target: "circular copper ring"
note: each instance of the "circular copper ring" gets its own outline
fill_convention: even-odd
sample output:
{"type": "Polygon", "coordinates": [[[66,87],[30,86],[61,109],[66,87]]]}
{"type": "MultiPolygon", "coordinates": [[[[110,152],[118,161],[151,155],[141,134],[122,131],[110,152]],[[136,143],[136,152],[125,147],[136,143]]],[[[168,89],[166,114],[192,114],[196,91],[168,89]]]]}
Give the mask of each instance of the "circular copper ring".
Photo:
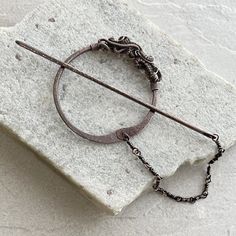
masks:
{"type": "MultiPolygon", "coordinates": [[[[130,127],[124,128],[119,129],[109,134],[103,135],[97,135],[89,134],[81,130],[76,127],[68,120],[63,111],[60,104],[59,99],[59,83],[65,68],[61,67],[60,67],[55,77],[53,87],[53,92],[54,102],[57,110],[60,116],[64,122],[73,132],[82,137],[89,140],[101,143],[106,143],[106,144],[118,142],[124,140],[124,134],[126,134],[130,136],[131,137],[135,135],[139,132],[147,125],[154,113],[150,110],[143,119],[142,121],[135,125],[130,127]]],[[[86,52],[94,50],[98,50],[99,48],[97,44],[94,44],[81,49],[78,51],[74,53],[65,60],[65,63],[70,63],[74,60],[79,56],[86,52]]],[[[152,99],[151,103],[154,107],[156,104],[156,93],[157,89],[155,85],[154,85],[150,82],[152,90],[152,99]]]]}

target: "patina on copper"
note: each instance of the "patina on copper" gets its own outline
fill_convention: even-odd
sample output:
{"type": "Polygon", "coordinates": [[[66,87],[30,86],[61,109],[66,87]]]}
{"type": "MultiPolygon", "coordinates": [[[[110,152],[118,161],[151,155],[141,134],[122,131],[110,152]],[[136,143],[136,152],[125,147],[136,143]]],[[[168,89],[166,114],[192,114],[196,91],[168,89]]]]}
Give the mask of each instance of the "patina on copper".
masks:
{"type": "MultiPolygon", "coordinates": [[[[59,65],[63,68],[67,69],[81,76],[102,86],[112,91],[133,101],[138,104],[143,106],[149,109],[154,113],[157,113],[182,125],[211,139],[215,138],[214,137],[214,134],[212,134],[199,128],[171,115],[167,113],[162,111],[151,104],[146,103],[124,92],[93,77],[81,71],[67,63],[61,61],[37,49],[21,41],[16,40],[16,43],[20,46],[42,57],[59,65]]],[[[97,43],[90,45],[91,49],[97,47],[97,43]]],[[[156,73],[160,74],[159,70],[156,73]]],[[[156,89],[155,85],[153,88],[156,89]]],[[[161,75],[159,78],[161,79],[161,75]]],[[[55,90],[54,93],[56,92],[55,90]]]]}
{"type": "MultiPolygon", "coordinates": [[[[150,82],[150,88],[152,95],[151,104],[156,107],[156,100],[157,82],[160,81],[161,75],[158,69],[154,67],[152,63],[153,59],[145,55],[142,50],[137,44],[130,43],[125,36],[124,38],[118,42],[111,41],[112,39],[108,40],[102,39],[97,43],[86,47],[81,49],[70,56],[65,60],[65,63],[70,64],[74,60],[83,54],[90,51],[100,50],[101,49],[106,50],[110,50],[115,53],[126,54],[131,58],[133,58],[137,67],[140,69],[145,69],[150,82]]],[[[154,113],[150,110],[141,122],[133,126],[119,129],[108,134],[104,135],[96,135],[87,133],[74,126],[66,116],[61,107],[59,97],[59,84],[65,68],[64,67],[60,67],[54,79],[53,92],[54,99],[57,110],[60,116],[67,126],[74,132],[80,136],[89,140],[101,143],[112,143],[116,142],[123,141],[123,134],[126,133],[131,137],[137,134],[147,125],[154,113]]]]}
{"type": "Polygon", "coordinates": [[[77,51],[63,62],[53,57],[48,55],[43,52],[28,45],[23,42],[16,41],[17,44],[26,49],[51,61],[61,66],[54,80],[53,93],[55,104],[58,112],[65,123],[72,131],[84,138],[101,143],[114,143],[122,140],[126,142],[131,149],[133,153],[142,163],[154,177],[154,182],[153,187],[154,191],[168,197],[173,200],[180,202],[194,203],[201,199],[205,199],[208,195],[209,184],[211,181],[211,165],[221,157],[225,150],[224,150],[219,141],[219,136],[205,131],[160,110],[155,107],[156,103],[157,82],[161,81],[161,74],[157,67],[153,64],[153,58],[146,55],[138,44],[130,41],[128,37],[121,36],[117,41],[113,38],[107,39],[101,39],[96,43],[77,51]],[[216,144],[217,152],[212,159],[208,162],[204,186],[200,194],[190,197],[184,197],[173,194],[159,186],[162,178],[143,156],[140,150],[130,141],[130,137],[134,136],[144,128],[150,120],[154,113],[157,113],[166,117],[210,139],[216,144]],[[131,127],[120,129],[107,135],[97,136],[86,133],[80,130],[71,123],[66,117],[60,106],[58,94],[59,92],[59,85],[60,79],[65,68],[92,81],[143,106],[149,109],[149,111],[142,121],[138,124],[131,127]],[[128,55],[134,62],[138,68],[144,70],[150,82],[152,94],[152,104],[146,103],[134,97],[95,78],[77,69],[69,64],[71,62],[83,53],[93,50],[98,50],[100,49],[110,50],[115,53],[124,54],[128,55]]]}

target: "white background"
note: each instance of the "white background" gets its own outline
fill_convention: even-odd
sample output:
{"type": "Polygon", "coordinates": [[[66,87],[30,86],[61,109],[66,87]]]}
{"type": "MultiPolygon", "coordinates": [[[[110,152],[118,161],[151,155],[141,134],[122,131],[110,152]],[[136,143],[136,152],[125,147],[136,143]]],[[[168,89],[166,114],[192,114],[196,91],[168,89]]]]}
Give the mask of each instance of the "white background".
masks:
{"type": "MultiPolygon", "coordinates": [[[[110,216],[103,212],[81,196],[75,187],[63,179],[38,160],[37,156],[1,131],[0,136],[0,235],[20,235],[24,236],[33,235],[64,235],[143,235],[213,235],[228,236],[236,235],[236,191],[235,187],[236,181],[236,146],[227,151],[222,159],[216,163],[213,169],[213,182],[210,187],[210,194],[208,198],[193,205],[178,204],[153,193],[145,194],[127,208],[118,216],[110,216]]],[[[190,1],[178,0],[167,1],[161,0],[129,0],[130,4],[148,17],[200,59],[206,67],[236,85],[236,1],[232,0],[194,0],[190,1]]],[[[201,188],[203,172],[203,167],[192,167],[185,165],[180,168],[176,174],[164,182],[167,188],[177,193],[198,193],[201,188]]],[[[33,1],[27,0],[0,0],[0,27],[9,27],[20,21],[27,13],[44,0],[37,0],[33,1]]]]}

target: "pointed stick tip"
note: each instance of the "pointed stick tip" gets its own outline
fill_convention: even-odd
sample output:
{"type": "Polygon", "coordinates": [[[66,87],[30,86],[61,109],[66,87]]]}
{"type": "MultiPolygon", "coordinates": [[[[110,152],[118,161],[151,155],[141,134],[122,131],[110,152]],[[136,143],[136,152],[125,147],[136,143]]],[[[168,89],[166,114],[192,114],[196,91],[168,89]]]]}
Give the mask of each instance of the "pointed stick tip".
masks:
{"type": "Polygon", "coordinates": [[[22,46],[24,43],[23,42],[19,40],[15,40],[15,43],[20,46],[22,46]]]}

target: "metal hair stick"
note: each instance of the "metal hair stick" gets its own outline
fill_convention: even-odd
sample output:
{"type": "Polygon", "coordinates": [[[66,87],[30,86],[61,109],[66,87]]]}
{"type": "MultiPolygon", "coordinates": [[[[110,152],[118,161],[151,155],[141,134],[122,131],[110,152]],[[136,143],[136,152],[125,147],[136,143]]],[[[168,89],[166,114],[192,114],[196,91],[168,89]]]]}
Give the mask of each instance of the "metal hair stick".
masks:
{"type": "MultiPolygon", "coordinates": [[[[154,106],[144,102],[122,91],[103,82],[83,72],[72,66],[67,63],[61,61],[39,50],[21,41],[16,40],[15,42],[20,46],[44,58],[61,66],[62,67],[67,69],[71,71],[88,79],[89,80],[94,82],[116,93],[133,101],[138,104],[143,106],[151,110],[152,112],[157,113],[174,121],[188,128],[205,136],[212,139],[215,138],[215,135],[205,131],[190,124],[184,121],[169,114],[158,109],[154,106]]],[[[98,44],[94,44],[89,47],[96,47],[97,45],[98,44]]]]}

